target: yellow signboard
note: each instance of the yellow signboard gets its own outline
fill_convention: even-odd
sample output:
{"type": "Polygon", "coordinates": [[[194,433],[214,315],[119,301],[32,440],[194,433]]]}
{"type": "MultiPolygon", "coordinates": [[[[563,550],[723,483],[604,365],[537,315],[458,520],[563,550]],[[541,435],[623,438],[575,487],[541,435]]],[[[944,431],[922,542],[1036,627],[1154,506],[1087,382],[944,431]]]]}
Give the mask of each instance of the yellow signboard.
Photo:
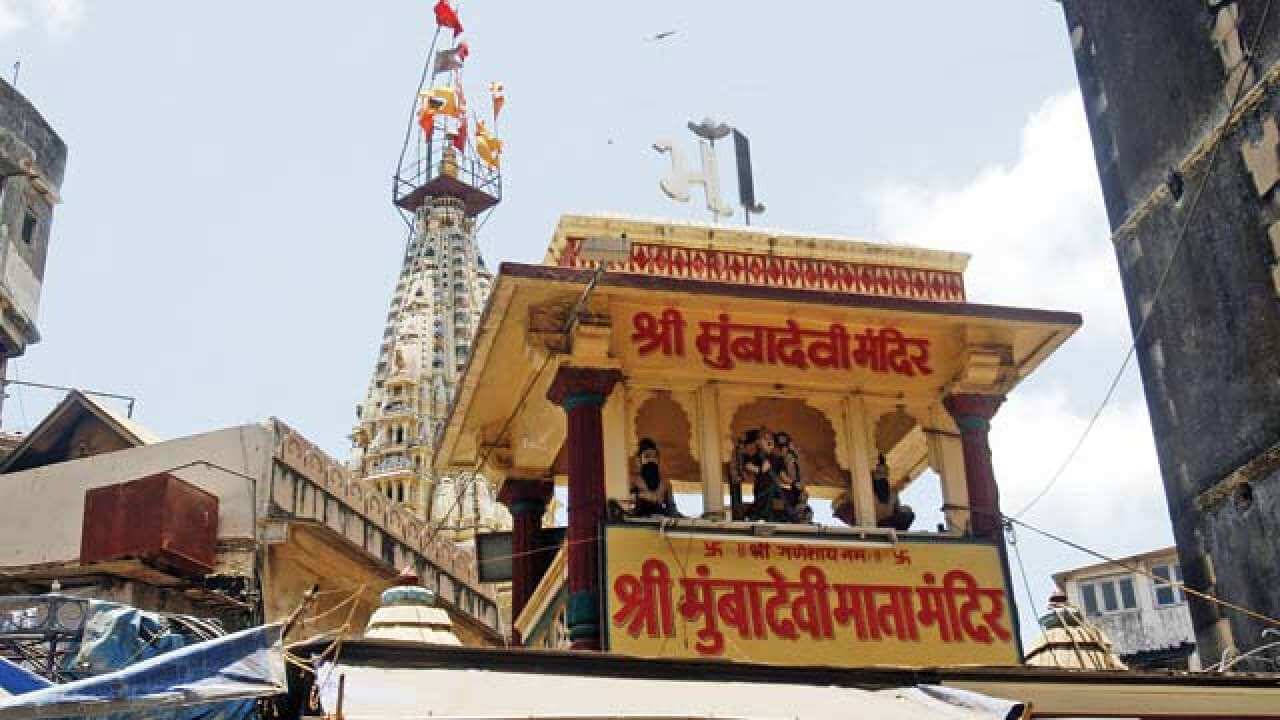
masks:
{"type": "Polygon", "coordinates": [[[996,545],[951,541],[901,541],[894,545],[797,537],[768,538],[661,530],[653,526],[608,526],[606,533],[606,628],[610,651],[646,657],[704,657],[787,665],[874,666],[1012,665],[1021,662],[1006,578],[996,545]]]}
{"type": "Polygon", "coordinates": [[[784,376],[796,381],[865,385],[938,384],[950,375],[950,364],[956,351],[954,339],[946,331],[891,324],[843,312],[823,312],[811,317],[781,317],[664,306],[619,305],[615,307],[613,349],[627,367],[698,376],[730,374],[736,379],[775,381],[784,376]]]}

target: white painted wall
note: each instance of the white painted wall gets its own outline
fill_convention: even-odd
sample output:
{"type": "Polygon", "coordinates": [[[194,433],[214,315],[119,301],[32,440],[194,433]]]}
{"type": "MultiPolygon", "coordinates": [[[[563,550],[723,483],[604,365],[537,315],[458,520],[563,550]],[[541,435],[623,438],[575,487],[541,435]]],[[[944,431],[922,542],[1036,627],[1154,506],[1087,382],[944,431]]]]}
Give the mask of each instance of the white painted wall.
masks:
{"type": "MultiPolygon", "coordinates": [[[[1185,642],[1195,643],[1195,636],[1186,602],[1170,606],[1160,607],[1156,604],[1155,581],[1144,575],[1131,572],[1117,566],[1093,567],[1068,575],[1065,590],[1070,602],[1084,611],[1085,607],[1080,588],[1081,584],[1102,579],[1125,576],[1133,578],[1138,609],[1088,616],[1088,619],[1101,627],[1113,642],[1115,653],[1125,655],[1137,652],[1159,650],[1178,646],[1185,642]]],[[[1177,555],[1172,553],[1166,556],[1149,556],[1125,562],[1149,573],[1154,565],[1177,564],[1177,555]]]]}
{"type": "Polygon", "coordinates": [[[230,428],[0,476],[0,568],[78,561],[80,550],[85,492],[90,489],[124,482],[166,471],[219,497],[219,539],[253,539],[255,483],[246,478],[204,465],[173,469],[196,461],[205,461],[254,478],[265,479],[269,470],[274,437],[268,427],[254,424],[230,428]]]}

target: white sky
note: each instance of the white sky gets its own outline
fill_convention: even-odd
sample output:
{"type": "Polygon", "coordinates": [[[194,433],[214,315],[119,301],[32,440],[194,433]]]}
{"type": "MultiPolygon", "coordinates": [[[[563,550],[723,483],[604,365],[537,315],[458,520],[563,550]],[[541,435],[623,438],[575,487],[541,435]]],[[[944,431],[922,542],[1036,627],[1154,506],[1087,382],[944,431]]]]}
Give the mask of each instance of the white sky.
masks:
{"type": "MultiPolygon", "coordinates": [[[[1006,511],[1018,510],[1056,468],[1102,395],[1130,337],[1060,6],[1049,0],[878,2],[651,0],[642,3],[467,0],[461,8],[472,51],[466,78],[474,106],[492,79],[506,82],[504,201],[479,238],[488,263],[540,260],[558,214],[600,210],[704,219],[706,211],[667,202],[655,184],[666,162],[649,147],[662,136],[689,143],[684,121],[713,114],[743,128],[752,138],[758,197],[769,206],[763,224],[974,252],[967,283],[973,300],[1084,312],[1084,329],[1007,403],[996,418],[992,443],[1006,511]],[[659,43],[643,38],[670,28],[680,33],[659,43]]],[[[381,0],[377,3],[111,0],[0,0],[0,71],[22,59],[20,86],[71,146],[63,204],[57,210],[40,320],[44,341],[14,364],[18,378],[137,395],[139,421],[168,438],[277,415],[343,459],[356,403],[365,390],[400,258],[405,229],[389,205],[390,179],[433,26],[429,0],[381,0]]],[[[1132,368],[1118,396],[1057,488],[1026,518],[1107,553],[1128,554],[1172,542],[1144,403],[1132,368]]],[[[1050,591],[1052,572],[1094,560],[1023,532],[1020,538],[1038,609],[1050,591]]],[[[3,411],[6,428],[29,428],[58,400],[57,394],[14,389],[3,411]]],[[[927,520],[937,495],[922,487],[908,495],[927,520]]],[[[1015,561],[1015,584],[1026,624],[1031,618],[1015,561]]]]}

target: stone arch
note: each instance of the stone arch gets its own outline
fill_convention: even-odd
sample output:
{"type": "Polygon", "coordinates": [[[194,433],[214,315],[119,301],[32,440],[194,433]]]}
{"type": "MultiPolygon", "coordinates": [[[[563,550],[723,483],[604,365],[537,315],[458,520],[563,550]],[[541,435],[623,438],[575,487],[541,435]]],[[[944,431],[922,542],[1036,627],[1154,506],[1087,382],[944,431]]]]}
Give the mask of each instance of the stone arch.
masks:
{"type": "Polygon", "coordinates": [[[686,486],[692,484],[700,487],[700,468],[691,451],[693,433],[691,420],[682,406],[668,391],[658,391],[636,406],[634,420],[635,436],[631,447],[636,447],[641,438],[652,438],[660,448],[660,465],[663,476],[672,482],[686,486]]]}
{"type": "MultiPolygon", "coordinates": [[[[891,472],[890,479],[892,486],[899,489],[909,483],[928,466],[928,457],[924,433],[924,423],[911,410],[900,404],[895,408],[882,413],[875,419],[872,452],[877,456],[881,454],[885,455],[891,472]]],[[[878,459],[875,455],[869,459],[870,465],[874,467],[878,459]]]]}
{"type": "Polygon", "coordinates": [[[836,451],[837,439],[833,423],[824,413],[798,398],[765,397],[741,404],[734,411],[730,424],[731,436],[728,440],[731,448],[749,429],[764,427],[773,432],[784,431],[790,435],[799,457],[803,481],[810,489],[810,494],[830,496],[848,487],[849,475],[839,464],[836,451]]]}

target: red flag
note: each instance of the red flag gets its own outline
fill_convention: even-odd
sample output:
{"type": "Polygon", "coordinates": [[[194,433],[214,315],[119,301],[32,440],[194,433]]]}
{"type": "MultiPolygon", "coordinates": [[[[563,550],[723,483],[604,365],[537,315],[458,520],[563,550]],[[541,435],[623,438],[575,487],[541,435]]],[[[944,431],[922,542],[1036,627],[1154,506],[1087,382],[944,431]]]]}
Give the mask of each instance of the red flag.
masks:
{"type": "Polygon", "coordinates": [[[458,61],[461,63],[466,61],[470,52],[468,43],[464,41],[459,43],[455,49],[455,53],[458,61]]]}
{"type": "Polygon", "coordinates": [[[438,26],[448,28],[452,30],[455,37],[463,32],[463,28],[456,12],[450,5],[448,0],[439,0],[434,7],[435,16],[438,26]]]}
{"type": "Polygon", "coordinates": [[[467,136],[467,123],[465,115],[461,119],[457,132],[452,139],[453,147],[460,152],[465,151],[467,136]]]}

